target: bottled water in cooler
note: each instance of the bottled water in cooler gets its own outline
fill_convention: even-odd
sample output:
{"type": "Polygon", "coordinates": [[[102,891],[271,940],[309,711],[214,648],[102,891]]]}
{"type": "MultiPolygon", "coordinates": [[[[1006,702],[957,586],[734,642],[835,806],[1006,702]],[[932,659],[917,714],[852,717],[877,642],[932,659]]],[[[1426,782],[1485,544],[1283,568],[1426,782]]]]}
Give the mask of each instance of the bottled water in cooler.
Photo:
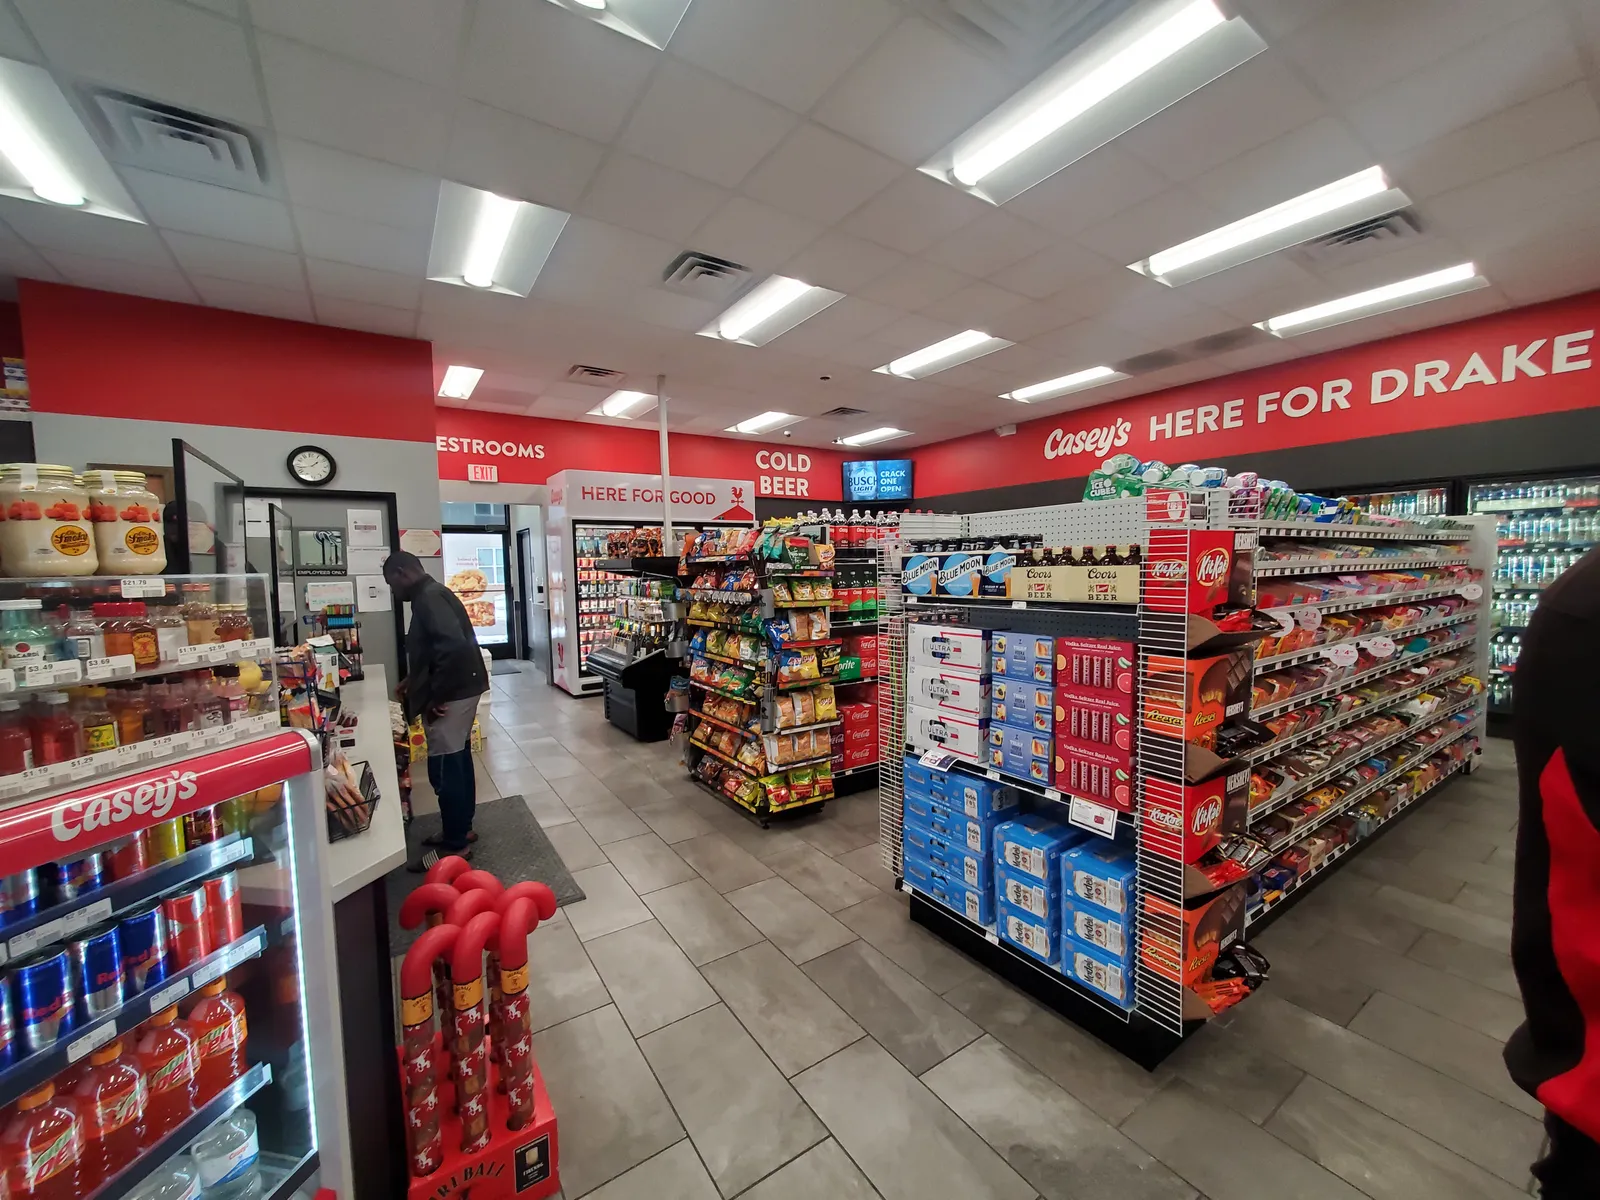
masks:
{"type": "Polygon", "coordinates": [[[258,1168],[259,1151],[255,1116],[247,1109],[240,1109],[213,1125],[192,1144],[190,1152],[202,1183],[204,1200],[255,1200],[263,1194],[263,1184],[258,1168]]]}
{"type": "Polygon", "coordinates": [[[180,1160],[164,1166],[144,1182],[139,1189],[130,1196],[128,1200],[201,1200],[202,1192],[199,1173],[193,1165],[186,1161],[180,1160]]]}

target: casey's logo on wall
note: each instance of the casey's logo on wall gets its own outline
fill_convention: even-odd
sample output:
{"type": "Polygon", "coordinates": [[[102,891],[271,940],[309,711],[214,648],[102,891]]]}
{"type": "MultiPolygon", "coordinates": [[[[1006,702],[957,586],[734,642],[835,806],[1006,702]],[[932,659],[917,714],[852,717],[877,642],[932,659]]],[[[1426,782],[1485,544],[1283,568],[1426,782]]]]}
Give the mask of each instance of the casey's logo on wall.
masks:
{"type": "Polygon", "coordinates": [[[1120,419],[1112,423],[1098,428],[1081,430],[1070,434],[1060,428],[1053,430],[1047,437],[1044,444],[1044,457],[1048,460],[1070,455],[1088,452],[1100,457],[1107,455],[1113,447],[1119,447],[1128,443],[1132,430],[1132,424],[1120,419]]]}

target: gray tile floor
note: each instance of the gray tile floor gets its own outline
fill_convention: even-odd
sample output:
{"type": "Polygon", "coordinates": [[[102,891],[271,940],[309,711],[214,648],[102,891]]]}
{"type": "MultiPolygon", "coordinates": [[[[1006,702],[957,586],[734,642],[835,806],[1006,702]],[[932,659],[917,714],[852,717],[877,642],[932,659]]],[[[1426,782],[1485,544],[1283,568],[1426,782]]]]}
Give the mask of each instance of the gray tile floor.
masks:
{"type": "Polygon", "coordinates": [[[1508,955],[1515,774],[1506,742],[1491,742],[1483,771],[1450,787],[1342,870],[1259,939],[1275,968],[1267,989],[1188,1042],[1156,1072],[1147,1074],[913,925],[878,858],[875,792],[838,799],[819,817],[765,830],[692,786],[666,744],[640,745],[604,722],[600,700],[575,701],[532,672],[495,676],[487,747],[480,760],[481,799],[521,794],[589,894],[532,935],[536,1052],[558,1113],[565,1200],[798,1200],[802,1198],[1222,1200],[1353,1198],[1510,1198],[1524,1194],[1541,1139],[1540,1108],[1507,1080],[1498,1053],[1521,1011],[1508,955]]]}

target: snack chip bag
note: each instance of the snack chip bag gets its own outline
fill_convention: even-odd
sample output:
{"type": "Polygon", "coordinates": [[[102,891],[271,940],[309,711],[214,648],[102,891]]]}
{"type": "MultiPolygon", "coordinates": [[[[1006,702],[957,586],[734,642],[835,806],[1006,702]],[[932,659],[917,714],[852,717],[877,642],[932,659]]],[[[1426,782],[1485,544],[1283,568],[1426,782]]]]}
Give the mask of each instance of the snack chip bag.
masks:
{"type": "Polygon", "coordinates": [[[821,684],[811,690],[814,708],[814,720],[818,722],[828,722],[838,719],[838,711],[834,687],[830,684],[821,684]]]}

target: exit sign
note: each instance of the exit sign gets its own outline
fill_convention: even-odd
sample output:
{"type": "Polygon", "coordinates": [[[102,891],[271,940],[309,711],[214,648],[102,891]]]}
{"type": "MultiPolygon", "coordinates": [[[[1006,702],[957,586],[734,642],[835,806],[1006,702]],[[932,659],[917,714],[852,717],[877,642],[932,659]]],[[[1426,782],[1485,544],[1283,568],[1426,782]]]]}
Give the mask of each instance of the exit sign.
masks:
{"type": "Polygon", "coordinates": [[[468,482],[498,483],[498,469],[496,465],[490,464],[468,464],[467,469],[468,482]]]}

